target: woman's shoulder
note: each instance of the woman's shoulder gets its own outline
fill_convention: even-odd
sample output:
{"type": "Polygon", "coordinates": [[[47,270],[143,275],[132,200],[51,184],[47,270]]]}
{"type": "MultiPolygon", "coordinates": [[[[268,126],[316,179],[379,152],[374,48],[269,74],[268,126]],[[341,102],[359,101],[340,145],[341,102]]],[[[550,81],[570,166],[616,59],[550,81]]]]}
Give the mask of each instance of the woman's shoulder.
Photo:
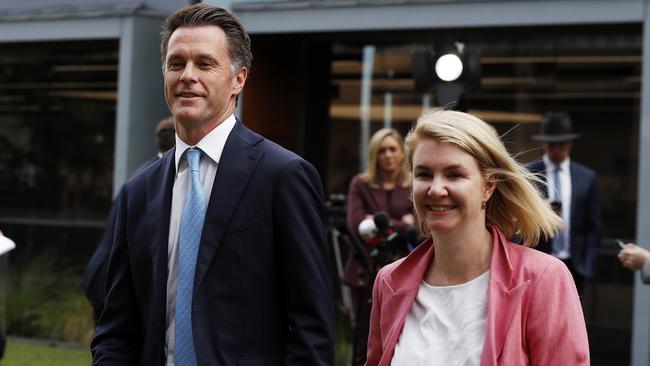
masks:
{"type": "Polygon", "coordinates": [[[350,186],[358,186],[367,185],[367,183],[364,177],[363,173],[362,173],[354,176],[350,182],[350,186]]]}
{"type": "Polygon", "coordinates": [[[352,188],[360,190],[369,190],[372,188],[366,177],[363,172],[362,174],[355,175],[352,179],[350,183],[350,188],[352,188]]]}
{"type": "Polygon", "coordinates": [[[405,258],[401,258],[384,266],[380,268],[378,272],[377,271],[376,279],[381,280],[383,280],[390,277],[395,270],[401,265],[405,258]]]}
{"type": "Polygon", "coordinates": [[[530,276],[539,276],[550,270],[554,272],[563,268],[566,269],[566,265],[560,260],[548,254],[533,248],[509,242],[504,245],[504,247],[508,255],[513,271],[522,272],[530,276]]]}

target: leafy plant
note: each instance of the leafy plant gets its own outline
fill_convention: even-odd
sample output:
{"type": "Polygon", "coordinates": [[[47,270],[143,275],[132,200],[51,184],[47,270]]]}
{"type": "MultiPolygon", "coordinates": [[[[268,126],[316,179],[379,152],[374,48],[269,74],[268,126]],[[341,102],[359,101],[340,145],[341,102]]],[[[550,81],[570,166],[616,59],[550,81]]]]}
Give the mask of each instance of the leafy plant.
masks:
{"type": "Polygon", "coordinates": [[[6,329],[9,334],[31,337],[53,339],[84,344],[88,344],[93,332],[92,309],[78,288],[79,280],[65,264],[61,264],[61,259],[56,257],[53,249],[46,249],[41,252],[25,256],[23,261],[14,265],[10,269],[10,273],[5,301],[6,329]]]}

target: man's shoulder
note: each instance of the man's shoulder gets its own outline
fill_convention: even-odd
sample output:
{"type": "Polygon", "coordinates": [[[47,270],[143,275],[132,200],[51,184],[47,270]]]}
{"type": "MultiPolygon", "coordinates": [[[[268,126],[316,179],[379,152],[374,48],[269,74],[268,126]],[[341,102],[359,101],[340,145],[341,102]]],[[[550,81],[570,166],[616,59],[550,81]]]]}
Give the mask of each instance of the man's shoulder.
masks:
{"type": "Polygon", "coordinates": [[[263,152],[265,156],[263,160],[265,164],[270,164],[276,166],[285,166],[293,161],[306,162],[302,157],[286,148],[267,138],[251,130],[242,123],[234,130],[238,137],[251,146],[263,152]]]}
{"type": "Polygon", "coordinates": [[[544,170],[545,169],[545,165],[542,159],[538,159],[531,162],[525,164],[525,167],[532,172],[540,172],[544,170]]]}
{"type": "Polygon", "coordinates": [[[584,165],[573,160],[571,160],[571,169],[576,173],[581,174],[581,175],[595,178],[596,174],[595,175],[595,171],[584,165]]]}

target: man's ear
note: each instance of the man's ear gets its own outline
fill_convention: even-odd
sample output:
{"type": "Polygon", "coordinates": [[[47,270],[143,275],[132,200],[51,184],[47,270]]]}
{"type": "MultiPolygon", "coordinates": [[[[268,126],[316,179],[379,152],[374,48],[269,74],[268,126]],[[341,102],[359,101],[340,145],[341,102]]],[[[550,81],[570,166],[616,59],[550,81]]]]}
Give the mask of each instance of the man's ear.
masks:
{"type": "Polygon", "coordinates": [[[238,72],[237,72],[233,78],[233,91],[235,95],[239,95],[243,89],[244,86],[247,78],[248,72],[248,71],[246,67],[241,67],[238,72]]]}

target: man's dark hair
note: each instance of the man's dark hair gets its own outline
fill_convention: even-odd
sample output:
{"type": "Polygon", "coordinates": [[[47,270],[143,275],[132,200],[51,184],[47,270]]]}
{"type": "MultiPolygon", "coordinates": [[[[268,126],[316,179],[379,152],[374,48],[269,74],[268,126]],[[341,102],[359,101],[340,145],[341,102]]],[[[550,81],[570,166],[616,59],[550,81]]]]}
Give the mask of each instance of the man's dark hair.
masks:
{"type": "Polygon", "coordinates": [[[161,37],[161,51],[163,66],[163,70],[169,41],[172,34],[175,30],[182,27],[217,26],[223,30],[228,41],[228,52],[233,68],[230,72],[234,75],[241,67],[245,67],[250,72],[252,65],[252,54],[251,50],[250,39],[239,20],[229,12],[222,8],[199,3],[194,5],[188,6],[180,9],[165,19],[162,28],[161,37]]]}

